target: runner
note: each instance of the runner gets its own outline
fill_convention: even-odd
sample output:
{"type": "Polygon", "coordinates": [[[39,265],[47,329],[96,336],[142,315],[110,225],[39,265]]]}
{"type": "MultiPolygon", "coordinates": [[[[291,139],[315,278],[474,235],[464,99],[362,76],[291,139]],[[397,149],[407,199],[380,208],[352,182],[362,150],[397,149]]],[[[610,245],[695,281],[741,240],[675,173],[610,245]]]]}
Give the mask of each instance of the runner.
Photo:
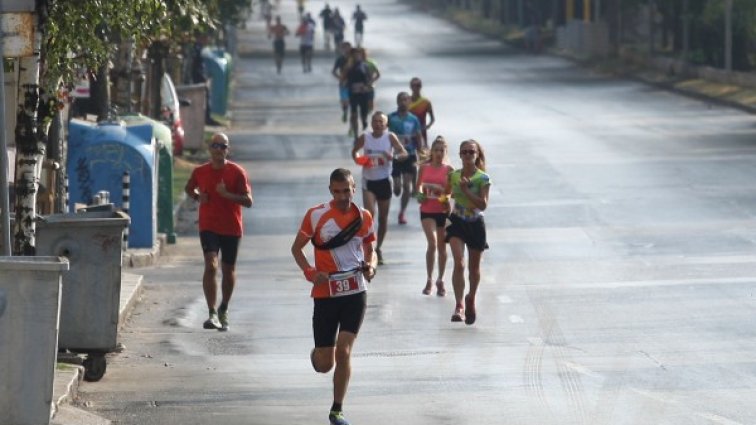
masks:
{"type": "Polygon", "coordinates": [[[364,23],[367,19],[367,16],[358,3],[352,16],[352,20],[355,21],[355,45],[359,48],[362,44],[364,33],[364,23]]]}
{"type": "Polygon", "coordinates": [[[355,183],[350,171],[340,168],[331,172],[329,188],[334,200],[311,208],[307,211],[291,248],[292,255],[308,281],[312,282],[311,294],[314,303],[312,323],[315,347],[311,352],[311,362],[316,372],[327,373],[335,366],[333,381],[333,403],[329,413],[329,422],[334,425],[349,425],[343,414],[342,407],[351,375],[351,351],[364,318],[367,302],[367,284],[376,274],[373,244],[375,240],[372,215],[354,204],[355,183]],[[304,252],[305,246],[311,242],[315,248],[314,252],[315,266],[311,266],[304,252]]]}
{"type": "Polygon", "coordinates": [[[268,28],[268,38],[274,37],[273,45],[275,62],[277,73],[281,75],[282,69],[282,65],[285,53],[285,37],[290,33],[287,27],[281,23],[281,16],[276,16],[274,25],[268,28]]]}
{"type": "Polygon", "coordinates": [[[270,27],[272,19],[272,6],[269,0],[261,0],[260,6],[260,10],[261,16],[266,22],[266,27],[270,27]]]}
{"type": "Polygon", "coordinates": [[[435,122],[435,118],[431,102],[426,98],[421,95],[422,81],[417,77],[413,77],[410,82],[411,94],[411,101],[409,107],[410,112],[414,114],[418,119],[420,121],[423,137],[426,141],[428,140],[427,131],[435,122]],[[430,116],[430,121],[426,123],[427,117],[430,116]]]}
{"type": "Polygon", "coordinates": [[[384,263],[381,249],[387,230],[387,216],[389,211],[391,198],[391,184],[388,177],[391,173],[392,158],[402,159],[407,157],[407,153],[398,138],[387,129],[387,116],[378,110],[371,117],[372,132],[365,132],[356,139],[352,151],[352,158],[359,164],[363,166],[362,189],[364,207],[375,217],[377,203],[377,214],[378,226],[376,251],[379,266],[384,263]],[[361,157],[357,154],[360,150],[364,153],[361,157]]]}
{"type": "Polygon", "coordinates": [[[398,215],[398,224],[407,224],[405,213],[411,194],[414,195],[417,191],[416,183],[417,169],[416,165],[418,157],[417,153],[418,149],[426,149],[426,144],[423,138],[419,121],[408,109],[410,98],[409,94],[401,91],[397,96],[397,111],[391,113],[388,118],[388,128],[399,137],[408,153],[408,158],[404,160],[394,160],[392,172],[393,184],[393,191],[395,196],[400,196],[400,211],[398,215]]]}
{"type": "Polygon", "coordinates": [[[460,322],[464,320],[466,324],[471,325],[476,321],[475,301],[481,276],[480,265],[483,251],[488,248],[483,212],[487,207],[491,180],[485,172],[485,155],[479,143],[472,139],[460,143],[460,155],[463,167],[449,174],[447,193],[451,193],[454,200],[454,206],[449,218],[451,224],[446,228],[446,240],[450,245],[454,261],[453,277],[452,277],[456,303],[455,309],[451,318],[451,322],[460,322]],[[465,283],[465,263],[464,256],[465,246],[468,250],[469,284],[469,293],[464,297],[465,283]]]}
{"type": "Polygon", "coordinates": [[[372,72],[369,66],[365,60],[365,50],[362,48],[353,48],[351,56],[342,78],[346,83],[349,89],[350,109],[350,135],[354,136],[358,136],[358,119],[361,119],[363,131],[367,128],[368,107],[369,105],[372,80],[372,72]]]}
{"type": "Polygon", "coordinates": [[[304,15],[305,5],[305,0],[296,0],[298,16],[300,20],[302,19],[304,15]]]}
{"type": "Polygon", "coordinates": [[[226,159],[229,153],[229,139],[224,133],[217,133],[212,136],[209,147],[210,161],[194,169],[184,189],[188,197],[199,202],[199,222],[200,240],[204,256],[203,289],[209,311],[209,317],[203,324],[204,329],[229,330],[228,307],[236,283],[235,266],[239,245],[243,232],[241,205],[248,208],[253,204],[252,191],[246,172],[241,166],[226,159]],[[218,269],[219,251],[222,276],[221,290],[222,294],[221,304],[217,307],[217,296],[218,284],[216,276],[218,269]]]}
{"type": "Polygon", "coordinates": [[[364,58],[366,63],[367,63],[370,74],[370,83],[368,87],[368,103],[367,105],[368,113],[372,112],[374,108],[375,88],[375,84],[381,75],[376,62],[368,56],[367,52],[363,47],[364,53],[364,58]]]}
{"type": "Polygon", "coordinates": [[[344,39],[344,31],[346,27],[346,24],[342,16],[338,7],[334,7],[334,12],[332,18],[332,30],[334,38],[335,46],[340,46],[344,39]]]}
{"type": "Polygon", "coordinates": [[[312,72],[312,59],[315,34],[315,25],[311,18],[309,12],[301,21],[295,35],[300,38],[300,53],[303,70],[304,73],[312,72]]]}
{"type": "MultiPolygon", "coordinates": [[[[323,20],[324,40],[324,46],[325,50],[330,50],[330,44],[333,28],[333,12],[327,2],[324,7],[319,14],[319,17],[323,20]]],[[[336,44],[335,46],[337,47],[340,45],[336,44]]]]}
{"type": "Polygon", "coordinates": [[[443,136],[438,136],[431,145],[430,160],[419,167],[417,183],[421,223],[427,241],[426,260],[427,281],[422,293],[430,296],[433,286],[432,278],[435,260],[438,256],[438,276],[435,283],[438,296],[445,296],[446,292],[443,280],[447,258],[445,225],[449,212],[448,192],[446,194],[446,184],[449,173],[454,170],[448,161],[448,146],[443,136]]]}
{"type": "Polygon", "coordinates": [[[349,108],[349,89],[346,81],[341,78],[345,74],[352,48],[350,42],[342,42],[338,48],[340,53],[336,60],[332,69],[332,75],[339,80],[339,95],[342,112],[342,122],[346,122],[349,108]]]}

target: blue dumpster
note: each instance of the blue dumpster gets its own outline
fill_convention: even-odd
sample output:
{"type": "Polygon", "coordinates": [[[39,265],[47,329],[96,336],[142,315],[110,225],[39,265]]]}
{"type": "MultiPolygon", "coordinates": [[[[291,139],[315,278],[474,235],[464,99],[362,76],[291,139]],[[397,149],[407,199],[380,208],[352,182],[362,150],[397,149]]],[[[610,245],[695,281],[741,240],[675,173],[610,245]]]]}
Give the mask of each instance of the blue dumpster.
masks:
{"type": "Polygon", "coordinates": [[[166,234],[168,244],[172,244],[176,242],[176,235],[174,226],[173,211],[173,141],[170,129],[164,124],[141,114],[121,116],[127,125],[137,125],[149,123],[153,128],[153,136],[157,142],[158,150],[158,170],[157,225],[158,232],[166,234]]]}
{"type": "Polygon", "coordinates": [[[225,116],[227,112],[228,100],[230,87],[231,57],[228,53],[221,49],[205,47],[201,54],[207,75],[211,79],[210,88],[210,103],[208,106],[211,112],[218,115],[225,116]]]}
{"type": "Polygon", "coordinates": [[[157,228],[157,218],[158,147],[154,137],[152,124],[130,125],[126,126],[119,122],[103,122],[99,124],[73,119],[69,127],[69,146],[68,161],[70,209],[75,212],[75,204],[90,204],[98,191],[110,191],[110,200],[117,208],[123,208],[123,174],[129,172],[130,182],[129,215],[131,219],[128,235],[128,248],[152,248],[156,242],[157,228]]]}

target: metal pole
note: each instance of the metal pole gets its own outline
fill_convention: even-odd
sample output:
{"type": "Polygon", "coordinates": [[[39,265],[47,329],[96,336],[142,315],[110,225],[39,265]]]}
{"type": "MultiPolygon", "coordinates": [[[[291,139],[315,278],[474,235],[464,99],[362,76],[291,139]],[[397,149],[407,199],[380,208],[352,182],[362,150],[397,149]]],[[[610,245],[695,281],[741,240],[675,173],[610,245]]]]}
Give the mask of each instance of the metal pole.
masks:
{"type": "Polygon", "coordinates": [[[0,252],[3,256],[11,256],[10,225],[8,181],[9,163],[6,138],[5,137],[5,130],[6,126],[5,119],[5,83],[4,76],[5,72],[4,49],[4,35],[0,29],[0,63],[3,65],[0,74],[0,162],[2,165],[0,168],[0,207],[1,211],[0,220],[0,227],[2,228],[0,244],[3,248],[0,252]]]}
{"type": "Polygon", "coordinates": [[[690,59],[690,19],[689,4],[689,0],[683,0],[683,49],[682,56],[683,60],[687,63],[690,59]]]}
{"type": "Polygon", "coordinates": [[[733,0],[725,0],[725,70],[730,73],[732,70],[733,30],[732,32],[732,18],[733,0]]]}

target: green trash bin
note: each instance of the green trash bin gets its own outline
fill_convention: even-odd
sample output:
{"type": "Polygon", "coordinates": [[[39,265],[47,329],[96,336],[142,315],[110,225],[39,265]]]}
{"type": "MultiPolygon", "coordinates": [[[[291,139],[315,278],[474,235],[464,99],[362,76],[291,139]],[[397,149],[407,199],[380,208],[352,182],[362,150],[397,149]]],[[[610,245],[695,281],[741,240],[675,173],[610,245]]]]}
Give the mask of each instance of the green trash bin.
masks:
{"type": "Polygon", "coordinates": [[[201,54],[207,73],[211,80],[210,87],[210,104],[208,105],[212,113],[222,116],[226,116],[228,110],[228,106],[232,65],[232,59],[230,54],[221,49],[206,47],[202,50],[201,54]]]}
{"type": "Polygon", "coordinates": [[[140,114],[122,116],[121,118],[127,124],[141,124],[150,123],[153,127],[153,137],[157,140],[158,152],[157,213],[157,231],[166,235],[167,242],[171,244],[176,243],[176,238],[173,208],[173,148],[171,131],[165,124],[140,114]]]}

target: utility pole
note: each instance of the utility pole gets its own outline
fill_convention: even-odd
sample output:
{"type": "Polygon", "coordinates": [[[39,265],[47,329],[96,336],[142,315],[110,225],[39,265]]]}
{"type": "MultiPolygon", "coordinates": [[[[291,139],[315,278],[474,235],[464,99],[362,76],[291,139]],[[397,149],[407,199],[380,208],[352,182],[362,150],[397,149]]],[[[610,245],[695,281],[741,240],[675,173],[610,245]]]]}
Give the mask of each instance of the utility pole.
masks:
{"type": "Polygon", "coordinates": [[[7,144],[5,134],[5,80],[4,76],[5,72],[4,50],[4,42],[5,38],[0,27],[0,61],[2,68],[0,75],[0,163],[2,166],[0,168],[0,227],[2,228],[0,244],[1,249],[0,256],[11,256],[10,224],[8,182],[9,163],[7,144]]]}
{"type": "Polygon", "coordinates": [[[685,62],[689,61],[690,43],[690,19],[689,4],[689,0],[683,0],[683,9],[682,13],[683,21],[683,36],[682,57],[685,62]]]}
{"type": "Polygon", "coordinates": [[[732,19],[733,0],[725,0],[725,64],[725,69],[728,73],[732,71],[732,58],[733,42],[732,19]]]}

